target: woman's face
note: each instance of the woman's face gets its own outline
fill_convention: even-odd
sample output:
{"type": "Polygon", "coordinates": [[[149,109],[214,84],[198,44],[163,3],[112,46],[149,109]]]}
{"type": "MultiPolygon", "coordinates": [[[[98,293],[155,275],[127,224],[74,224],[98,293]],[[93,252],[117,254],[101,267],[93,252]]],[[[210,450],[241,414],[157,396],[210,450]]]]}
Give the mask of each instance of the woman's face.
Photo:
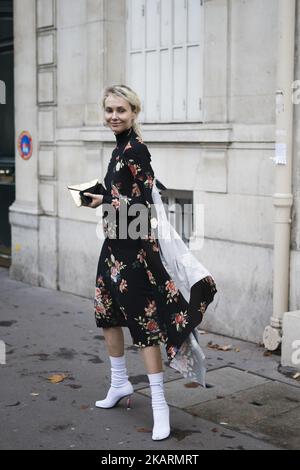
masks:
{"type": "Polygon", "coordinates": [[[108,125],[116,134],[130,128],[134,119],[136,116],[136,112],[133,112],[130,105],[127,100],[126,100],[121,97],[111,94],[105,99],[104,117],[108,125]]]}

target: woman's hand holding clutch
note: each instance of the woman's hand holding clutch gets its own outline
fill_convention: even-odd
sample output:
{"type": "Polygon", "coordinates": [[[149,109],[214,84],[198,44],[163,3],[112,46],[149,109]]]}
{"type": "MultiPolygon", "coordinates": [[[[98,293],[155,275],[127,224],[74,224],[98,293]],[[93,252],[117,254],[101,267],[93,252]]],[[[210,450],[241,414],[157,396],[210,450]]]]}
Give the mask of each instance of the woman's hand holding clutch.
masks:
{"type": "Polygon", "coordinates": [[[92,200],[92,202],[85,207],[88,207],[95,208],[102,204],[103,200],[103,195],[101,194],[95,194],[87,192],[84,192],[83,195],[86,196],[90,197],[92,200]]]}

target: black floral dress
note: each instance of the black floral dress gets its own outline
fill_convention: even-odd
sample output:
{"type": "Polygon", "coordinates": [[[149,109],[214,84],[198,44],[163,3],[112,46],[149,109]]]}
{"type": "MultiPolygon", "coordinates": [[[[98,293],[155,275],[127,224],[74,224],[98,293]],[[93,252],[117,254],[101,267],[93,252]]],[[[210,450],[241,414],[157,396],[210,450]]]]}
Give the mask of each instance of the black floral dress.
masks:
{"type": "Polygon", "coordinates": [[[117,144],[112,154],[104,181],[107,191],[103,199],[103,226],[105,238],[100,254],[97,271],[94,304],[96,325],[103,328],[125,326],[129,328],[134,345],[144,347],[165,343],[168,359],[174,358],[181,345],[193,330],[202,320],[204,312],[216,293],[216,287],[213,278],[209,276],[203,279],[193,286],[189,304],[184,298],[163,265],[159,252],[159,244],[150,223],[146,233],[141,233],[138,239],[131,238],[128,228],[135,217],[129,215],[121,220],[121,207],[130,213],[130,208],[137,203],[147,207],[150,220],[150,207],[153,202],[151,193],[154,179],[154,174],[151,164],[151,156],[146,145],[131,127],[119,134],[115,134],[117,144]],[[114,218],[111,216],[113,207],[114,218]],[[106,212],[105,207],[111,209],[106,212]]]}

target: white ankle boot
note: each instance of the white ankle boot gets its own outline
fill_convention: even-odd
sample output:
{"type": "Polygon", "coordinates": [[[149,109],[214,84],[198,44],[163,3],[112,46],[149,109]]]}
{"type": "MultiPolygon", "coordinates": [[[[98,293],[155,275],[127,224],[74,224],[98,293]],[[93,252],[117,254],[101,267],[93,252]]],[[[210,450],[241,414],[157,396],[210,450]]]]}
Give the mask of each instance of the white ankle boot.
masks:
{"type": "Polygon", "coordinates": [[[152,440],[162,440],[167,438],[170,434],[170,429],[169,408],[167,404],[164,396],[163,381],[163,372],[159,372],[161,373],[149,374],[148,375],[151,390],[152,402],[153,418],[154,424],[152,434],[152,440]]]}
{"type": "Polygon", "coordinates": [[[95,406],[101,408],[112,408],[118,404],[120,400],[126,397],[127,399],[127,409],[131,408],[131,395],[132,395],[134,391],[131,383],[128,381],[126,384],[121,387],[116,388],[112,386],[110,388],[105,399],[104,400],[96,401],[95,406]]]}
{"type": "Polygon", "coordinates": [[[166,404],[166,408],[157,410],[153,409],[153,416],[154,424],[152,434],[152,440],[162,440],[167,438],[170,434],[169,412],[169,408],[166,404]]]}
{"type": "Polygon", "coordinates": [[[127,397],[127,408],[130,408],[131,404],[131,396],[134,391],[131,383],[129,382],[125,362],[125,357],[124,355],[120,357],[114,357],[110,356],[111,366],[111,386],[104,400],[96,401],[95,406],[101,408],[111,408],[117,405],[121,399],[127,397]]]}

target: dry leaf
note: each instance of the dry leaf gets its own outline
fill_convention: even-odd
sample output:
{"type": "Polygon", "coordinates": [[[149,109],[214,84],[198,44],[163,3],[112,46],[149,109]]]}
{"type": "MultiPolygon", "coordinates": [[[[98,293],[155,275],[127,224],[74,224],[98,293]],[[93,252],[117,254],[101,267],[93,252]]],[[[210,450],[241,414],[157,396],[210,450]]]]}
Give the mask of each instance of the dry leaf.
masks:
{"type": "Polygon", "coordinates": [[[296,380],[300,379],[300,372],[298,372],[293,375],[293,379],[297,379],[296,380]]]}
{"type": "Polygon", "coordinates": [[[39,393],[38,393],[32,392],[34,393],[30,393],[31,396],[39,396],[39,393]]]}
{"type": "Polygon", "coordinates": [[[232,349],[232,345],[223,345],[225,346],[221,346],[220,345],[219,350],[225,351],[228,351],[232,349]]]}
{"type": "Polygon", "coordinates": [[[190,382],[183,385],[187,388],[196,388],[200,386],[200,384],[195,382],[190,382]]]}
{"type": "Polygon", "coordinates": [[[138,428],[137,431],[141,433],[148,433],[152,432],[150,429],[146,428],[138,428]]]}
{"type": "Polygon", "coordinates": [[[56,374],[52,375],[46,378],[52,383],[57,383],[62,382],[66,378],[69,376],[66,374],[56,374]]]}
{"type": "Polygon", "coordinates": [[[223,351],[228,351],[232,349],[232,345],[227,345],[221,346],[218,344],[211,341],[207,343],[207,347],[209,348],[218,350],[223,351]]]}
{"type": "Polygon", "coordinates": [[[89,405],[81,405],[80,408],[80,410],[84,410],[89,409],[89,405]]]}
{"type": "Polygon", "coordinates": [[[237,348],[236,347],[235,352],[240,352],[240,350],[241,349],[237,348]]]}
{"type": "Polygon", "coordinates": [[[211,341],[207,343],[207,347],[213,349],[219,349],[220,346],[218,344],[214,343],[211,341]]]}

